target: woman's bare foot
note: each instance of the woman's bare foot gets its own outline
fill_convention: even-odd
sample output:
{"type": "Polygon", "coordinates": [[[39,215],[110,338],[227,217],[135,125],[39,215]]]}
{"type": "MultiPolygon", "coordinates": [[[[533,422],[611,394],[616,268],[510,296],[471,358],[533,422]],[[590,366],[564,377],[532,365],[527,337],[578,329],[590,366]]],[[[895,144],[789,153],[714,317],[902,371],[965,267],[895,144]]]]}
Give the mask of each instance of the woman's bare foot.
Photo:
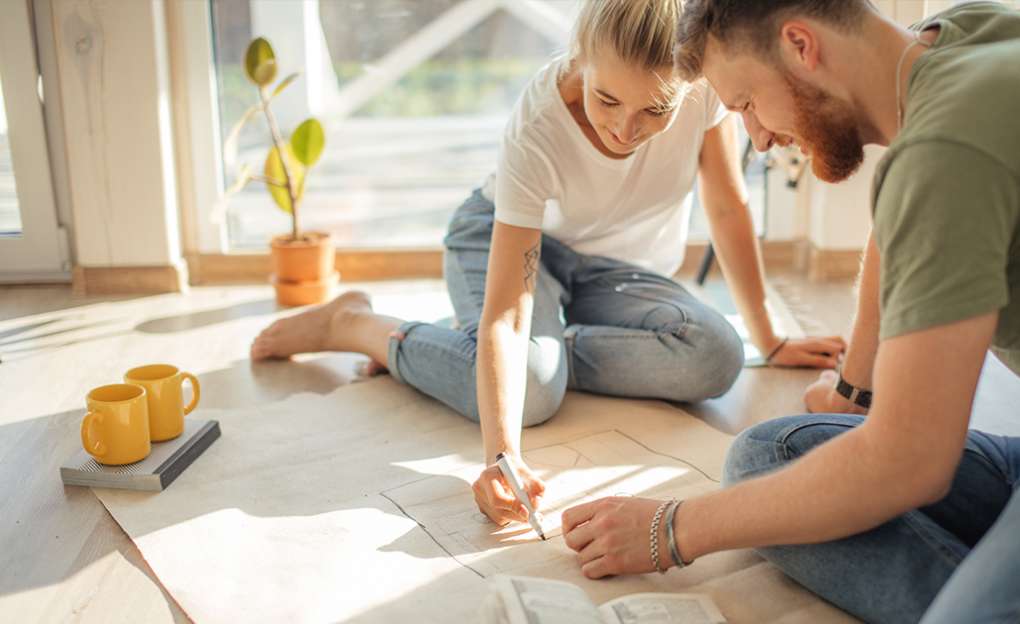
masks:
{"type": "Polygon", "coordinates": [[[325,304],[290,317],[278,320],[262,331],[252,344],[250,352],[252,361],[274,358],[287,358],[294,354],[315,352],[348,350],[348,341],[346,334],[352,319],[373,314],[369,295],[360,291],[350,291],[325,304]]]}

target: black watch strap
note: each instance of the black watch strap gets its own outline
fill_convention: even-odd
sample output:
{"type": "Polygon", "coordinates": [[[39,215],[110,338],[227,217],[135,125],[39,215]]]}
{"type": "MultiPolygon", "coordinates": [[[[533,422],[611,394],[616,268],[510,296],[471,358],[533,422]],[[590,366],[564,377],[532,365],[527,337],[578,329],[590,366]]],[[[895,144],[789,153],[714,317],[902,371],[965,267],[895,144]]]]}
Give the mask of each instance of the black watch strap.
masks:
{"type": "Polygon", "coordinates": [[[871,390],[867,390],[856,387],[846,381],[840,374],[835,388],[836,392],[853,403],[865,409],[870,409],[873,394],[871,390]]]}

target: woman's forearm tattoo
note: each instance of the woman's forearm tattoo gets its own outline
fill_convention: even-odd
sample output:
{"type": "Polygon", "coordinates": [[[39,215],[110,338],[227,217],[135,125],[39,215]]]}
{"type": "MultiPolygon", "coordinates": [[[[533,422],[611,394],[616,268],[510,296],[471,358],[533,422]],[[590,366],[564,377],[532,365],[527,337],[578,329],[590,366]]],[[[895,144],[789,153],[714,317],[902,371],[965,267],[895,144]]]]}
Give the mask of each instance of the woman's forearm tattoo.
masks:
{"type": "Polygon", "coordinates": [[[524,271],[525,269],[524,281],[525,287],[527,292],[533,292],[536,284],[539,268],[540,246],[540,241],[532,248],[524,253],[524,271]]]}

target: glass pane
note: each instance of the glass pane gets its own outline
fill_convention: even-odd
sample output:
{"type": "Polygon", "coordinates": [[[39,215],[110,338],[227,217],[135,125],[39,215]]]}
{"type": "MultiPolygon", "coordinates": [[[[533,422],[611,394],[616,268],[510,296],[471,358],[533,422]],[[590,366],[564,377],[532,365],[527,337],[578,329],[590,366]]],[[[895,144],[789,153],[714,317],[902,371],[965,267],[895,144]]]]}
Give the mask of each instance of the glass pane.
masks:
{"type": "MultiPolygon", "coordinates": [[[[458,32],[456,9],[464,0],[320,0],[319,4],[274,0],[212,0],[212,18],[222,132],[225,139],[236,122],[257,99],[255,88],[244,77],[240,60],[252,36],[266,36],[276,48],[281,77],[299,69],[303,73],[272,105],[286,135],[314,110],[327,129],[327,147],[322,159],[311,172],[301,214],[302,228],[330,231],[340,247],[439,246],[450,214],[493,169],[502,130],[511,108],[531,75],[566,45],[567,33],[555,38],[540,34],[514,16],[499,9],[458,32]],[[407,58],[390,81],[372,79],[388,72],[387,60],[399,62],[407,58]],[[420,52],[430,44],[434,53],[420,52]]],[[[264,248],[271,236],[289,231],[289,217],[275,206],[262,184],[252,183],[231,200],[227,218],[231,248],[264,248]]],[[[271,135],[260,115],[240,135],[237,163],[225,166],[229,185],[240,162],[260,173],[271,135]]],[[[763,159],[754,159],[747,170],[753,216],[759,233],[763,233],[766,194],[763,159]]],[[[708,226],[696,196],[690,236],[695,241],[708,239],[708,226]]],[[[570,25],[576,0],[551,0],[545,4],[565,16],[564,23],[570,25]]]]}
{"type": "MultiPolygon", "coordinates": [[[[327,129],[326,151],[309,176],[301,217],[303,228],[330,231],[340,247],[439,246],[450,214],[493,170],[502,129],[515,101],[531,75],[566,45],[567,32],[553,40],[501,9],[484,16],[464,16],[461,0],[320,0],[319,4],[275,0],[212,0],[212,18],[223,137],[258,96],[243,75],[240,60],[251,36],[265,36],[275,46],[281,77],[297,70],[304,72],[272,106],[286,136],[312,110],[327,129]]],[[[232,248],[265,247],[270,237],[288,231],[289,216],[277,209],[262,184],[253,183],[231,200],[227,220],[232,248]]],[[[241,133],[238,160],[260,173],[270,137],[263,119],[258,118],[241,133]]],[[[552,0],[544,4],[568,16],[575,7],[575,0],[552,0]]],[[[236,171],[226,166],[228,185],[236,171]]]]}
{"type": "Polygon", "coordinates": [[[22,223],[19,209],[11,154],[8,139],[8,129],[2,87],[2,79],[0,79],[0,236],[16,236],[22,233],[22,223]]]}

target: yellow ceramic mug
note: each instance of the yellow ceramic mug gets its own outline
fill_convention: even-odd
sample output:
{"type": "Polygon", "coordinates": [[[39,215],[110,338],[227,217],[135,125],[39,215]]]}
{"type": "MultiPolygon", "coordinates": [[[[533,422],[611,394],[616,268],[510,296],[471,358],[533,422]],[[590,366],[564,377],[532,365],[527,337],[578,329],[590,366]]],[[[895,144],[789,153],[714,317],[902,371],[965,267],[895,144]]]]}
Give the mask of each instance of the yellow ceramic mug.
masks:
{"type": "Polygon", "coordinates": [[[184,416],[192,412],[198,404],[200,397],[200,387],[198,379],[191,373],[181,371],[172,365],[162,364],[154,364],[131,369],[123,376],[126,383],[142,386],[146,391],[148,400],[150,431],[151,441],[156,442],[170,440],[180,435],[184,428],[184,416]],[[186,378],[191,382],[193,393],[191,403],[184,408],[182,396],[183,383],[186,378]]]}
{"type": "Polygon", "coordinates": [[[150,450],[148,405],[144,388],[127,384],[114,384],[95,388],[87,394],[88,411],[81,424],[81,438],[85,450],[101,464],[112,465],[123,465],[140,461],[149,455],[150,450]]]}

